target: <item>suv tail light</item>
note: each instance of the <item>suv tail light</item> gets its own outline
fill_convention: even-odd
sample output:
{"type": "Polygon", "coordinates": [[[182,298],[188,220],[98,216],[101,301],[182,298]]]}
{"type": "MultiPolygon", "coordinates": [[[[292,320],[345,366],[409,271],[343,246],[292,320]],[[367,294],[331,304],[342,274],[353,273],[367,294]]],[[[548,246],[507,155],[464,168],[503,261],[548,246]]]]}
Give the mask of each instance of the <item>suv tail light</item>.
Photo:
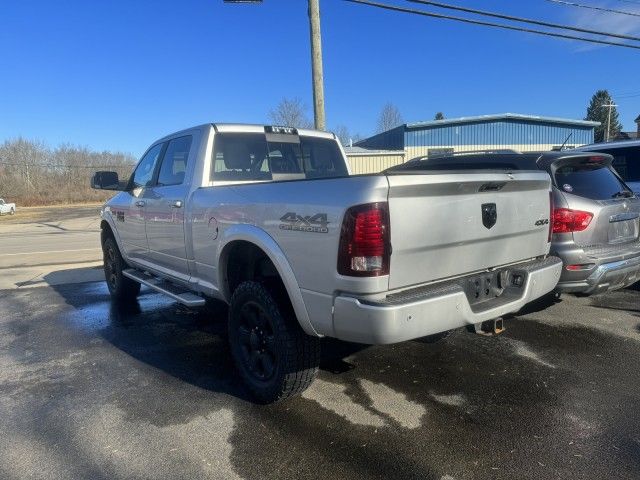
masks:
{"type": "Polygon", "coordinates": [[[567,233],[583,231],[588,227],[593,217],[592,213],[584,211],[574,210],[563,208],[556,208],[553,213],[553,233],[567,233]]]}
{"type": "Polygon", "coordinates": [[[370,203],[349,208],[345,214],[342,226],[338,256],[338,273],[342,275],[370,277],[385,275],[389,274],[390,252],[391,254],[388,206],[387,203],[370,203]]]}
{"type": "Polygon", "coordinates": [[[552,239],[552,234],[554,230],[554,205],[553,192],[551,191],[549,192],[550,210],[549,222],[548,237],[548,243],[550,243],[552,239]]]}

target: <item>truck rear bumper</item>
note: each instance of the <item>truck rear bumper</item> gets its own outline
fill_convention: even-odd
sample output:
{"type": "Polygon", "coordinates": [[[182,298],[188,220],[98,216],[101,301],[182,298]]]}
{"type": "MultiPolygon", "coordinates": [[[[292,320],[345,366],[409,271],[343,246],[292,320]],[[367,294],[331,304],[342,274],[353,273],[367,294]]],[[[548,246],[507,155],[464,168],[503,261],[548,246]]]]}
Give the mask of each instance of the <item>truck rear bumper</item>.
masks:
{"type": "Polygon", "coordinates": [[[562,281],[557,285],[556,290],[562,292],[572,293],[593,294],[603,293],[609,290],[613,290],[626,287],[640,280],[640,254],[639,256],[617,261],[600,264],[591,271],[587,272],[588,276],[582,280],[566,281],[562,281]]]}
{"type": "Polygon", "coordinates": [[[553,290],[557,283],[562,269],[562,261],[555,257],[549,257],[543,260],[537,260],[508,268],[510,275],[520,276],[521,284],[517,287],[509,288],[500,296],[481,303],[471,304],[463,287],[465,278],[430,287],[423,287],[395,295],[391,295],[381,301],[375,301],[344,295],[337,296],[334,301],[333,328],[337,338],[347,341],[370,344],[389,344],[426,336],[469,325],[476,324],[518,311],[526,304],[553,290]]]}

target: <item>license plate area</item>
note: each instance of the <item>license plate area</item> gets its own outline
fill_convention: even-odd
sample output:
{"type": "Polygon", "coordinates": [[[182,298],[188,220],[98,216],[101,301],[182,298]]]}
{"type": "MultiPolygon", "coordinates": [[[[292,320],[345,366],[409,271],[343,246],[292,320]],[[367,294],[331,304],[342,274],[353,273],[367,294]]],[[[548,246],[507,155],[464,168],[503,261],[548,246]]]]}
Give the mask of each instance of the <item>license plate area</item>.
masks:
{"type": "Polygon", "coordinates": [[[639,228],[638,219],[634,219],[617,221],[612,221],[609,223],[608,238],[610,244],[615,244],[635,241],[638,237],[639,231],[638,233],[639,228]]]}
{"type": "Polygon", "coordinates": [[[524,276],[520,275],[514,275],[510,270],[499,270],[488,272],[471,276],[464,279],[462,285],[470,305],[475,305],[495,299],[501,296],[507,288],[512,287],[518,288],[522,286],[524,282],[524,276]]]}

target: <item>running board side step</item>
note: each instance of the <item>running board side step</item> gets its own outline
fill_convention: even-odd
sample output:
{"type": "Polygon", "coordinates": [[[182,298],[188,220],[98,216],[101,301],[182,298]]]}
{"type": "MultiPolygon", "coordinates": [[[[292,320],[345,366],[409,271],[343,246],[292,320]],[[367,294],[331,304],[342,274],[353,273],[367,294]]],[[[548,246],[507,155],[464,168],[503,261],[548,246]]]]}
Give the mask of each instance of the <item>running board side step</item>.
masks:
{"type": "Polygon", "coordinates": [[[197,307],[205,305],[205,299],[191,292],[184,290],[177,286],[171,283],[135,269],[127,269],[122,271],[123,275],[152,289],[167,296],[188,307],[197,307]]]}

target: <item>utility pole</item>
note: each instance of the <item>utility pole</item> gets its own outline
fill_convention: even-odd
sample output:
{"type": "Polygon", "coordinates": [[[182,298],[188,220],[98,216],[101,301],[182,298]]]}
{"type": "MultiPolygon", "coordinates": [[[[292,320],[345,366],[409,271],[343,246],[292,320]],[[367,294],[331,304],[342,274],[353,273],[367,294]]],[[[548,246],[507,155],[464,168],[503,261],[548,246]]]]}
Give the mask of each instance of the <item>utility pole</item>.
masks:
{"type": "Polygon", "coordinates": [[[310,25],[311,54],[314,109],[314,124],[316,129],[325,130],[326,126],[325,119],[324,98],[323,75],[322,49],[321,38],[319,0],[308,0],[308,13],[310,25]]]}
{"type": "Polygon", "coordinates": [[[610,104],[604,104],[600,106],[603,108],[608,108],[607,126],[605,134],[605,142],[609,141],[610,132],[610,128],[611,110],[613,107],[617,107],[617,105],[612,103],[608,103],[610,104]]]}
{"type": "MultiPolygon", "coordinates": [[[[314,124],[316,129],[322,130],[326,129],[324,102],[323,69],[322,53],[319,0],[308,0],[308,13],[310,28],[311,58],[312,68],[312,81],[314,105],[314,124]]],[[[236,4],[247,3],[262,3],[262,0],[224,0],[224,3],[236,4]]]]}

